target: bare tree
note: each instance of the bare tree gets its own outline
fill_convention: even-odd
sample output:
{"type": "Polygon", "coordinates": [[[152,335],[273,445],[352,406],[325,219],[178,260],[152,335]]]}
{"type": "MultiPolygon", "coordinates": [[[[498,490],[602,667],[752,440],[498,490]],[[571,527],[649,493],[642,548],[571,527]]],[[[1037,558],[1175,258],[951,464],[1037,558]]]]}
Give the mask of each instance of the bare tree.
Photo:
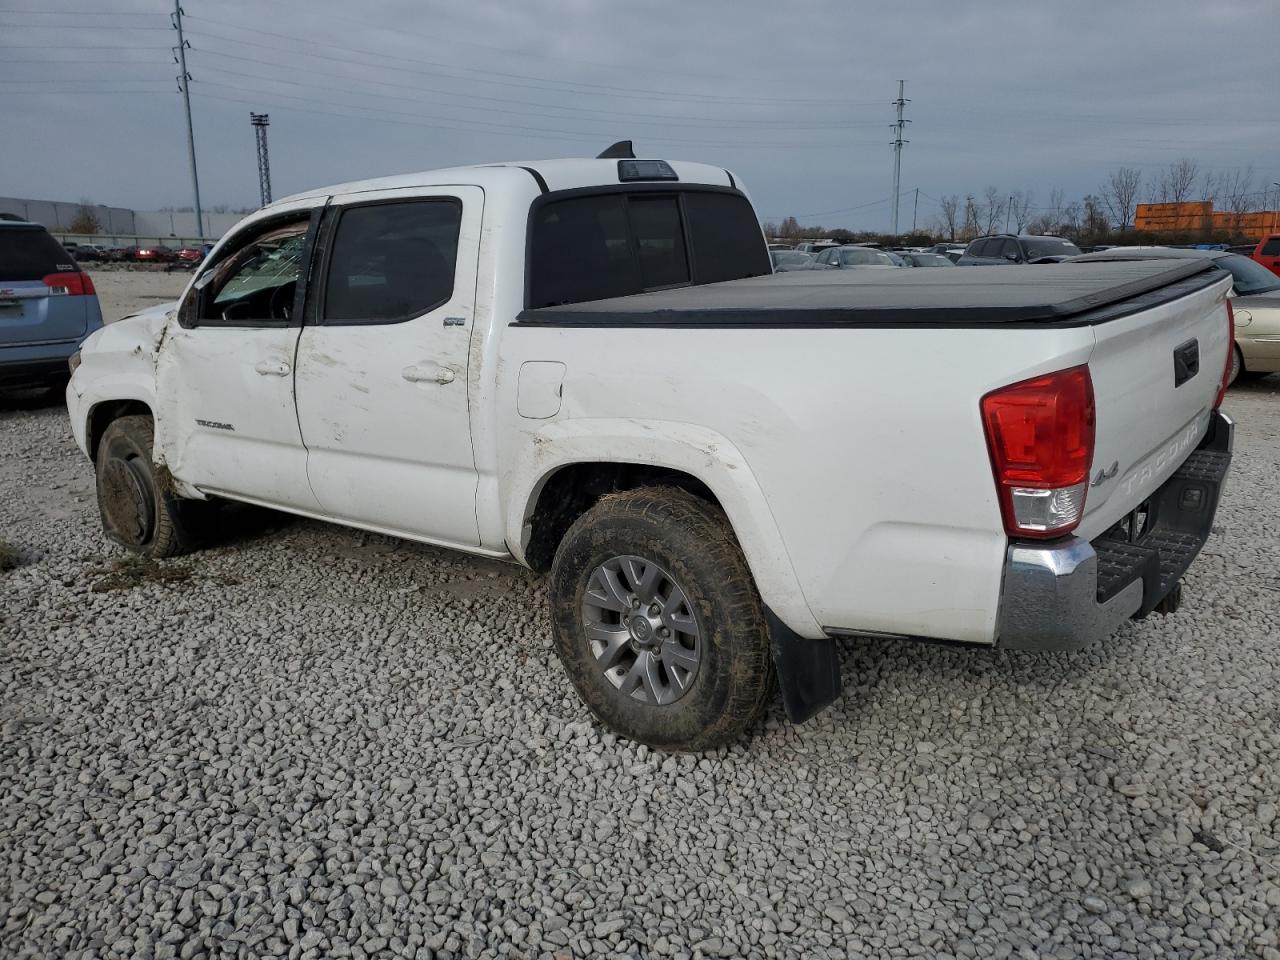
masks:
{"type": "Polygon", "coordinates": [[[1130,167],[1121,167],[1111,172],[1106,183],[1101,188],[1102,200],[1111,218],[1122,232],[1128,230],[1133,221],[1142,178],[1141,170],[1130,167]]]}
{"type": "Polygon", "coordinates": [[[82,201],[78,208],[77,213],[68,228],[68,232],[75,234],[82,234],[93,235],[101,232],[101,223],[96,212],[90,205],[88,201],[82,201]]]}
{"type": "Polygon", "coordinates": [[[1160,174],[1157,186],[1157,194],[1159,202],[1172,203],[1182,203],[1189,200],[1200,171],[1198,163],[1192,159],[1184,157],[1172,163],[1160,174]]]}
{"type": "Polygon", "coordinates": [[[1010,212],[1014,225],[1015,232],[1020,234],[1030,220],[1034,202],[1034,195],[1032,191],[1016,191],[1009,197],[1010,212]]]}
{"type": "Polygon", "coordinates": [[[1000,190],[994,186],[989,186],[985,189],[982,209],[984,214],[985,234],[990,235],[994,234],[1002,224],[1007,210],[1006,199],[1000,190]]]}
{"type": "Polygon", "coordinates": [[[942,223],[943,229],[949,240],[955,240],[957,234],[960,199],[956,194],[942,197],[940,202],[942,223]]]}
{"type": "Polygon", "coordinates": [[[1062,205],[1057,221],[1054,232],[1073,237],[1081,236],[1083,226],[1084,208],[1080,201],[1073,200],[1062,205]]]}
{"type": "Polygon", "coordinates": [[[1106,214],[1104,202],[1100,197],[1093,195],[1086,195],[1083,200],[1083,216],[1082,231],[1084,235],[1093,238],[1104,236],[1110,232],[1110,222],[1106,214]]]}
{"type": "Polygon", "coordinates": [[[1251,165],[1242,169],[1238,167],[1223,173],[1220,181],[1222,197],[1230,214],[1231,232],[1238,235],[1244,215],[1259,207],[1258,199],[1254,191],[1254,171],[1251,165]]]}

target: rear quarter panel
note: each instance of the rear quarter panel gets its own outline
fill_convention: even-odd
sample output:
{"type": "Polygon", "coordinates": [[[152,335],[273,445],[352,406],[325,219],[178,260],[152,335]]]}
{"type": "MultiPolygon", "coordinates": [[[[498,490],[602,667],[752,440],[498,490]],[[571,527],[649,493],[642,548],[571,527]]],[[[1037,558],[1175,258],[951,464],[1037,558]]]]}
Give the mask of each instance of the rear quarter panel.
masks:
{"type": "MultiPolygon", "coordinates": [[[[722,439],[703,448],[699,475],[714,491],[728,483],[759,489],[757,513],[773,520],[785,564],[811,618],[780,616],[795,629],[812,636],[815,625],[991,643],[994,635],[1005,542],[979,411],[979,397],[998,386],[1088,361],[1094,344],[1092,329],[857,329],[545,328],[512,326],[504,330],[497,384],[501,496],[525,504],[539,483],[535,445],[550,462],[556,445],[597,423],[642,424],[647,440],[634,445],[637,462],[662,462],[663,433],[678,439],[694,426],[722,439]],[[560,412],[545,420],[525,420],[517,414],[518,371],[525,360],[556,360],[566,365],[560,412]]],[[[759,555],[738,530],[754,574],[777,569],[777,557],[759,555]]],[[[523,534],[517,522],[508,522],[507,541],[518,545],[523,534]]],[[[755,520],[725,504],[736,527],[755,520]]],[[[783,589],[785,577],[777,574],[761,594],[783,589]]],[[[672,453],[669,465],[682,468],[689,458],[672,453]]]]}

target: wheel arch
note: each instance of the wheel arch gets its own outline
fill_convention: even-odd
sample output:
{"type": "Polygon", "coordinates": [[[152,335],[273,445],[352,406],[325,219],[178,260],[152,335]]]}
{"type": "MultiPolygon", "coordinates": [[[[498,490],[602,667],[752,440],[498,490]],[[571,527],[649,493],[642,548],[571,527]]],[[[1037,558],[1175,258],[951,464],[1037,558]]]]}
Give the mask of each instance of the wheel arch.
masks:
{"type": "Polygon", "coordinates": [[[516,559],[536,569],[546,569],[561,538],[573,521],[606,493],[646,485],[665,484],[679,486],[717,505],[726,515],[742,549],[764,603],[784,623],[801,636],[817,638],[826,635],[808,607],[786,547],[761,487],[739,449],[721,434],[704,427],[684,423],[627,419],[623,420],[568,420],[555,422],[531,433],[506,475],[507,499],[506,536],[508,548],[516,559]]]}
{"type": "Polygon", "coordinates": [[[150,416],[154,420],[155,415],[151,406],[143,400],[130,398],[122,399],[106,400],[96,403],[89,409],[86,419],[86,445],[90,459],[96,463],[98,455],[98,449],[102,436],[112,422],[122,417],[136,415],[150,416]]]}

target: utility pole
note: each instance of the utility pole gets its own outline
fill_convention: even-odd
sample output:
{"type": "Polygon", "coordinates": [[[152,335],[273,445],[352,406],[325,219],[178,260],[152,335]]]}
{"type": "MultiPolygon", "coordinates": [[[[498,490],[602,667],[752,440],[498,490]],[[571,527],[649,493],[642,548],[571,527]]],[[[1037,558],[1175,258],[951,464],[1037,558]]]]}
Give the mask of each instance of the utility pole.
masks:
{"type": "Polygon", "coordinates": [[[1010,219],[1014,197],[1010,195],[1007,202],[1006,213],[1006,229],[1005,233],[1009,234],[1010,219]]]}
{"type": "Polygon", "coordinates": [[[269,162],[267,135],[267,128],[269,124],[269,115],[250,112],[251,123],[254,128],[255,134],[261,206],[265,207],[272,202],[272,197],[269,162]]]}
{"type": "Polygon", "coordinates": [[[917,187],[914,192],[915,194],[913,210],[912,232],[914,235],[916,231],[918,208],[919,192],[919,188],[917,187]]]}
{"type": "Polygon", "coordinates": [[[904,97],[904,89],[905,81],[900,80],[898,98],[892,103],[896,106],[897,116],[896,122],[891,126],[895,131],[895,138],[892,143],[894,151],[893,199],[892,206],[892,231],[893,235],[898,235],[901,154],[903,145],[909,141],[903,139],[905,125],[908,121],[904,119],[904,108],[906,103],[911,102],[904,97]]]}
{"type": "Polygon", "coordinates": [[[177,32],[178,43],[175,49],[177,62],[180,68],[178,80],[183,99],[186,121],[188,153],[193,187],[197,237],[203,239],[204,230],[200,197],[189,93],[190,75],[187,70],[185,59],[185,51],[188,46],[183,35],[182,19],[183,13],[179,0],[174,0],[174,12],[171,18],[172,25],[177,32]]]}

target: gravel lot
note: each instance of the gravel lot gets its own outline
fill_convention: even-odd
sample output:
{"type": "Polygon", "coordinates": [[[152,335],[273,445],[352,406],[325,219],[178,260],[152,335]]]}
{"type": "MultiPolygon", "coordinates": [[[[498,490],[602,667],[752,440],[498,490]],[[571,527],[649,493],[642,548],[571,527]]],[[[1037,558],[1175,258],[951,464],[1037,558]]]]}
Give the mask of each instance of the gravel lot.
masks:
{"type": "Polygon", "coordinates": [[[240,515],[221,546],[164,566],[128,565],[100,534],[89,469],[73,447],[64,409],[0,404],[0,537],[18,546],[21,565],[0,579],[0,955],[37,958],[763,956],[802,957],[1280,957],[1280,574],[1280,376],[1234,390],[1227,407],[1240,422],[1237,461],[1216,534],[1189,575],[1181,613],[1125,626],[1117,637],[1075,656],[1037,656],[875,642],[842,644],[847,693],[835,707],[804,727],[786,725],[777,702],[754,739],[709,756],[658,755],[602,732],[571,694],[550,649],[540,580],[519,569],[263,512],[240,515]]]}
{"type": "Polygon", "coordinates": [[[190,279],[192,271],[186,269],[164,270],[126,269],[113,266],[95,269],[88,266],[99,298],[105,323],[110,323],[146,308],[179,298],[190,279]]]}

